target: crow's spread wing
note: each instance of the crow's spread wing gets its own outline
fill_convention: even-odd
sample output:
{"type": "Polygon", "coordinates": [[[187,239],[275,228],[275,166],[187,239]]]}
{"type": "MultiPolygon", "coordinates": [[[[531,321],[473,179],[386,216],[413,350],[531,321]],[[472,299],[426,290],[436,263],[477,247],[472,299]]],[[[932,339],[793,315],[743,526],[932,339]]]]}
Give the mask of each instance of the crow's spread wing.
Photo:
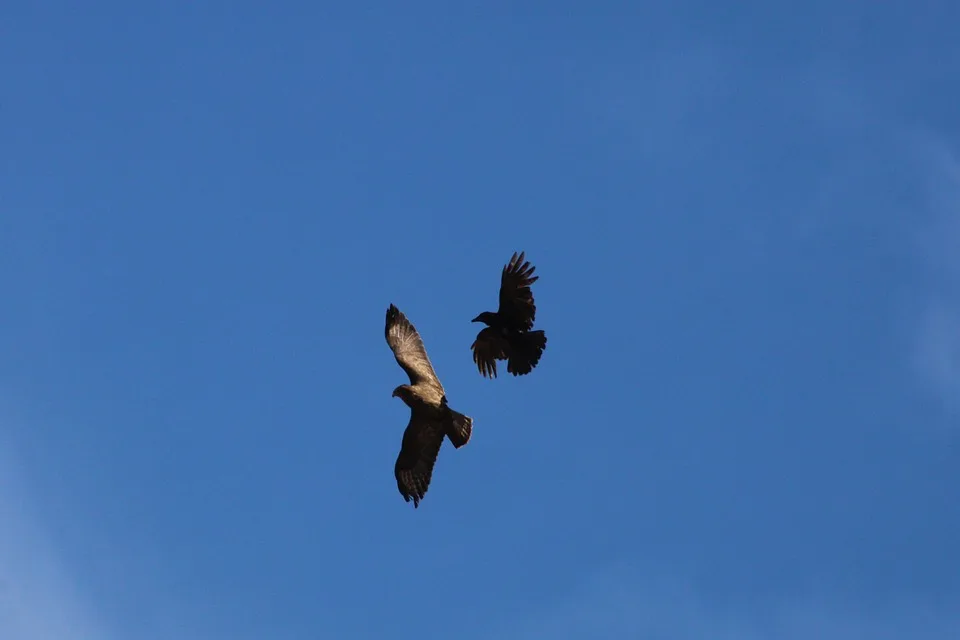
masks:
{"type": "Polygon", "coordinates": [[[388,344],[393,352],[398,363],[407,374],[412,385],[421,382],[427,382],[436,386],[442,395],[444,391],[425,349],[422,339],[414,326],[398,308],[391,303],[386,313],[385,337],[388,344]]]}
{"type": "Polygon", "coordinates": [[[535,268],[529,262],[524,260],[525,253],[521,251],[519,255],[515,252],[508,264],[504,266],[502,272],[498,313],[509,327],[519,330],[531,330],[534,324],[536,311],[532,292],[530,286],[540,277],[533,275],[535,268]]]}
{"type": "Polygon", "coordinates": [[[495,328],[488,327],[481,330],[471,347],[473,354],[473,359],[481,375],[491,378],[497,378],[497,371],[496,360],[506,359],[506,352],[509,346],[506,340],[501,337],[495,328]]]}

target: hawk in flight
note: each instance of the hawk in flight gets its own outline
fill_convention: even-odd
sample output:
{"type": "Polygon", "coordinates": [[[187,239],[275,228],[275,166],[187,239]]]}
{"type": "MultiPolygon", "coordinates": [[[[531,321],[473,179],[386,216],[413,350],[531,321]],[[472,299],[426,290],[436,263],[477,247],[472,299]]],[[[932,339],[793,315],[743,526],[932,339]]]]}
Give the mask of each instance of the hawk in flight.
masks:
{"type": "Polygon", "coordinates": [[[391,396],[400,398],[410,409],[410,418],[403,435],[400,451],[395,464],[395,474],[399,491],[407,503],[412,499],[416,509],[428,489],[437,457],[445,435],[457,449],[468,443],[472,433],[472,418],[455,411],[448,406],[444,389],[435,372],[420,336],[414,326],[398,308],[391,303],[386,313],[385,338],[398,363],[408,376],[411,383],[397,386],[391,396]]]}
{"type": "Polygon", "coordinates": [[[543,330],[532,330],[534,324],[536,309],[530,286],[540,277],[532,275],[536,269],[524,260],[525,252],[515,253],[502,270],[498,312],[482,312],[471,322],[483,322],[487,326],[480,331],[471,347],[474,361],[483,376],[493,378],[497,376],[497,360],[507,360],[507,371],[515,376],[529,374],[537,365],[545,349],[547,340],[543,330]]]}

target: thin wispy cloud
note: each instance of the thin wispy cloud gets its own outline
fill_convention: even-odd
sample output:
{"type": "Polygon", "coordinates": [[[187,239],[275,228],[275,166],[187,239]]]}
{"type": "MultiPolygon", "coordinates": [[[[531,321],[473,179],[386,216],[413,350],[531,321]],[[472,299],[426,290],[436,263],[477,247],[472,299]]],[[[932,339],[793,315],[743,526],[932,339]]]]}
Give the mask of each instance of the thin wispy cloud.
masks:
{"type": "Polygon", "coordinates": [[[925,264],[933,277],[920,323],[915,355],[915,364],[920,375],[954,416],[960,415],[960,157],[943,141],[928,141],[925,146],[931,169],[926,187],[927,201],[930,213],[921,245],[925,264]]]}
{"type": "Polygon", "coordinates": [[[524,640],[536,638],[575,639],[654,638],[666,640],[808,640],[815,638],[822,640],[941,640],[960,636],[960,613],[957,609],[947,610],[916,601],[902,601],[865,606],[846,601],[840,597],[766,597],[754,599],[714,597],[678,580],[647,581],[619,572],[595,577],[546,609],[537,612],[511,629],[498,629],[488,637],[509,640],[524,640]]]}
{"type": "Polygon", "coordinates": [[[957,304],[946,299],[938,299],[931,302],[924,314],[917,344],[916,362],[921,374],[932,386],[948,410],[953,413],[960,409],[960,308],[957,304]]]}
{"type": "Polygon", "coordinates": [[[74,582],[46,533],[43,524],[36,518],[28,489],[24,487],[15,454],[7,442],[0,438],[0,541],[0,638],[7,640],[112,640],[94,611],[77,590],[74,582]]]}

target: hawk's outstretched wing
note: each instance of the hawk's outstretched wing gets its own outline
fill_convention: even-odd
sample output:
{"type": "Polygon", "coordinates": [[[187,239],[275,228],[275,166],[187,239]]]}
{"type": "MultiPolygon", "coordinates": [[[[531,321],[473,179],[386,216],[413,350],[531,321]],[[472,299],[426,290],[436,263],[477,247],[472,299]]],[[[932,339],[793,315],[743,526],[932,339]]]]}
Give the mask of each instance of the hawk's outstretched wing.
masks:
{"type": "Polygon", "coordinates": [[[518,255],[515,251],[512,258],[502,271],[498,313],[510,328],[521,330],[530,330],[534,325],[536,310],[532,292],[530,286],[540,277],[533,275],[535,269],[528,261],[524,261],[525,251],[518,255]]]}
{"type": "Polygon", "coordinates": [[[510,345],[499,335],[497,329],[490,327],[486,327],[479,332],[475,341],[471,346],[473,353],[473,359],[478,368],[481,375],[491,378],[497,378],[497,369],[496,360],[506,359],[506,352],[510,345]]]}
{"type": "Polygon", "coordinates": [[[395,464],[395,474],[399,491],[407,503],[412,499],[416,509],[428,489],[432,477],[432,473],[444,438],[444,432],[441,424],[412,412],[410,420],[404,432],[400,451],[395,464]]]}
{"type": "Polygon", "coordinates": [[[421,382],[427,382],[436,386],[442,395],[444,391],[428,356],[421,338],[414,326],[395,305],[391,304],[386,313],[385,338],[388,344],[393,352],[398,363],[407,374],[412,385],[421,382]]]}

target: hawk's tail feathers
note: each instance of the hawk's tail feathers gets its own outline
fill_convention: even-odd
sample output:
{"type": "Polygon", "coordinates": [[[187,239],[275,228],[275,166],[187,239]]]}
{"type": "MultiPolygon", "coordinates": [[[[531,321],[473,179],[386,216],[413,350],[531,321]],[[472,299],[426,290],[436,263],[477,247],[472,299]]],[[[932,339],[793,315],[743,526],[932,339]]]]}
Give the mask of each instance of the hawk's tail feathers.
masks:
{"type": "Polygon", "coordinates": [[[456,449],[465,445],[470,440],[472,433],[472,427],[473,419],[451,409],[449,409],[451,417],[447,425],[447,429],[446,434],[449,439],[456,449]]]}
{"type": "Polygon", "coordinates": [[[537,365],[546,346],[547,341],[544,330],[537,330],[523,333],[516,337],[512,343],[508,358],[508,372],[515,376],[529,374],[537,365]]]}

